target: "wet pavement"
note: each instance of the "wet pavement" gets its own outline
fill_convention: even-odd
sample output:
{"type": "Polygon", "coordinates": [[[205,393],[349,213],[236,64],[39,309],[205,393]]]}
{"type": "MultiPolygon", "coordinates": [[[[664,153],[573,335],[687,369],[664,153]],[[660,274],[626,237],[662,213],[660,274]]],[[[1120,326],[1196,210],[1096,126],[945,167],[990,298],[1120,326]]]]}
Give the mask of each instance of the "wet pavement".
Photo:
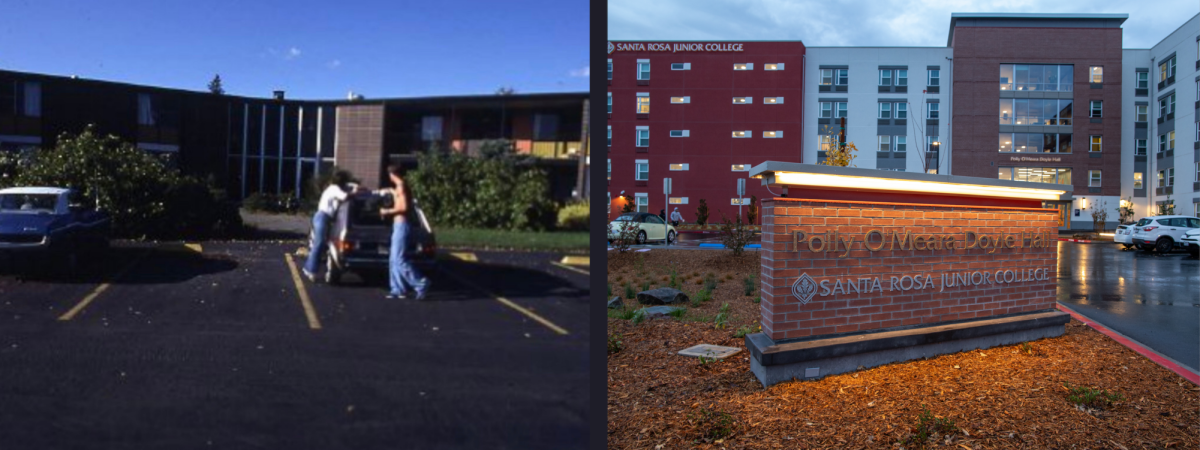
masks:
{"type": "Polygon", "coordinates": [[[1161,254],[1122,249],[1116,244],[1080,244],[1059,241],[1058,301],[1107,327],[1125,335],[1194,370],[1200,369],[1200,261],[1183,251],[1161,254]]]}

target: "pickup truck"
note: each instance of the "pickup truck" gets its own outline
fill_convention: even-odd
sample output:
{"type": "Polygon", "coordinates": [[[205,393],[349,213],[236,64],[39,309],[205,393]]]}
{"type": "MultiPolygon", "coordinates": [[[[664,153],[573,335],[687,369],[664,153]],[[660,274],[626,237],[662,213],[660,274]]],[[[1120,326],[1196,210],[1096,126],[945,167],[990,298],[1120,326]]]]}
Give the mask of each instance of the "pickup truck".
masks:
{"type": "Polygon", "coordinates": [[[6,259],[21,270],[38,263],[50,263],[73,272],[78,267],[81,251],[107,247],[111,226],[111,220],[108,214],[80,204],[78,192],[71,189],[51,187],[17,187],[0,190],[0,259],[6,259]]]}

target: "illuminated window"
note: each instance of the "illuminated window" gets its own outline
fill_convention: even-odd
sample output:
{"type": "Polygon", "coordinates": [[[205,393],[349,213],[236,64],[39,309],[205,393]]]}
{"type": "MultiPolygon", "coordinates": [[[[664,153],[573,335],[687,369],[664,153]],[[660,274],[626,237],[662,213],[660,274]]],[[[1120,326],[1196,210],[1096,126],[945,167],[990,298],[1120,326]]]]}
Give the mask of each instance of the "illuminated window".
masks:
{"type": "Polygon", "coordinates": [[[751,164],[733,164],[732,167],[732,171],[737,172],[745,172],[749,171],[752,166],[751,164]]]}
{"type": "Polygon", "coordinates": [[[1103,68],[1100,66],[1091,66],[1089,71],[1090,75],[1090,83],[1099,84],[1103,82],[1103,68]]]}
{"type": "Polygon", "coordinates": [[[830,135],[820,135],[818,143],[818,150],[826,152],[833,150],[835,141],[834,136],[830,135]]]}
{"type": "Polygon", "coordinates": [[[753,101],[753,97],[733,97],[733,103],[736,104],[751,104],[753,101]]]}
{"type": "Polygon", "coordinates": [[[687,163],[683,163],[679,164],[669,164],[669,170],[672,171],[688,171],[689,169],[689,164],[687,163]]]}
{"type": "Polygon", "coordinates": [[[771,71],[782,71],[785,67],[785,63],[769,63],[764,65],[764,70],[771,71]]]}
{"type": "Polygon", "coordinates": [[[1091,135],[1090,138],[1090,152],[1101,152],[1102,137],[1097,135],[1091,135]]]}
{"type": "Polygon", "coordinates": [[[764,103],[767,104],[783,104],[784,102],[784,97],[764,97],[764,103]]]}
{"type": "Polygon", "coordinates": [[[669,200],[669,204],[688,204],[688,197],[670,197],[669,200]]]}
{"type": "Polygon", "coordinates": [[[690,96],[685,96],[681,97],[671,97],[671,103],[679,104],[690,103],[690,96]]]}
{"type": "Polygon", "coordinates": [[[650,106],[650,100],[649,93],[637,93],[637,99],[636,108],[638,114],[648,114],[650,106]]]}
{"type": "Polygon", "coordinates": [[[611,148],[612,136],[612,130],[611,126],[608,126],[607,133],[607,146],[611,148]]]}
{"type": "Polygon", "coordinates": [[[738,64],[734,64],[734,70],[742,71],[747,70],[753,70],[753,63],[740,63],[738,64]]]}
{"type": "Polygon", "coordinates": [[[1134,184],[1133,189],[1144,189],[1143,178],[1143,172],[1134,172],[1134,184]]]}
{"type": "Polygon", "coordinates": [[[783,131],[764,131],[763,133],[763,137],[766,138],[782,138],[783,136],[783,131]]]}
{"type": "Polygon", "coordinates": [[[731,198],[731,206],[744,205],[748,205],[749,203],[749,199],[747,198],[731,198]]]}
{"type": "Polygon", "coordinates": [[[752,132],[748,130],[744,131],[733,131],[732,133],[732,137],[735,138],[747,138],[752,137],[752,132]]]}
{"type": "Polygon", "coordinates": [[[821,69],[820,71],[821,75],[821,79],[820,84],[823,85],[833,85],[833,69],[821,69]]]}
{"type": "Polygon", "coordinates": [[[890,136],[882,135],[884,136],[878,136],[878,151],[886,152],[890,151],[890,136]]]}

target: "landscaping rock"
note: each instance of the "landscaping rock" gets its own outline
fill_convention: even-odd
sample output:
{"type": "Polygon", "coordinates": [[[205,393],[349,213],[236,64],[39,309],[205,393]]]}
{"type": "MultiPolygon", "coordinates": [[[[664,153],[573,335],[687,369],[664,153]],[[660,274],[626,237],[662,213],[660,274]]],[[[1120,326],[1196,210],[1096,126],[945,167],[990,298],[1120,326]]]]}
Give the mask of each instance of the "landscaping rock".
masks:
{"type": "Polygon", "coordinates": [[[688,296],[679,290],[672,288],[659,288],[638,293],[636,297],[639,304],[652,305],[662,305],[680,303],[685,303],[689,302],[688,296]]]}
{"type": "Polygon", "coordinates": [[[647,319],[658,317],[668,317],[673,311],[683,310],[681,308],[666,306],[656,306],[643,308],[641,310],[647,319]]]}
{"type": "Polygon", "coordinates": [[[615,296],[607,302],[607,308],[612,309],[617,309],[622,308],[623,304],[619,296],[615,296]]]}

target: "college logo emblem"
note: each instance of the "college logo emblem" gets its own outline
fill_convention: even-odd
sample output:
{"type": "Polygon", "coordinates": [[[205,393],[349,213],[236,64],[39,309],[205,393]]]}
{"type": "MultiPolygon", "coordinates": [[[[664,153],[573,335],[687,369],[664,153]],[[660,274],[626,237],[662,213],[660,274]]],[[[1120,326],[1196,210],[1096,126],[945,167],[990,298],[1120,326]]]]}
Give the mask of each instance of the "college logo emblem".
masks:
{"type": "Polygon", "coordinates": [[[816,294],[817,292],[817,285],[812,278],[805,273],[803,273],[792,286],[792,292],[795,297],[799,299],[802,305],[809,303],[816,294]]]}
{"type": "Polygon", "coordinates": [[[614,50],[615,49],[614,45],[610,42],[608,42],[608,53],[611,54],[614,50]]]}

